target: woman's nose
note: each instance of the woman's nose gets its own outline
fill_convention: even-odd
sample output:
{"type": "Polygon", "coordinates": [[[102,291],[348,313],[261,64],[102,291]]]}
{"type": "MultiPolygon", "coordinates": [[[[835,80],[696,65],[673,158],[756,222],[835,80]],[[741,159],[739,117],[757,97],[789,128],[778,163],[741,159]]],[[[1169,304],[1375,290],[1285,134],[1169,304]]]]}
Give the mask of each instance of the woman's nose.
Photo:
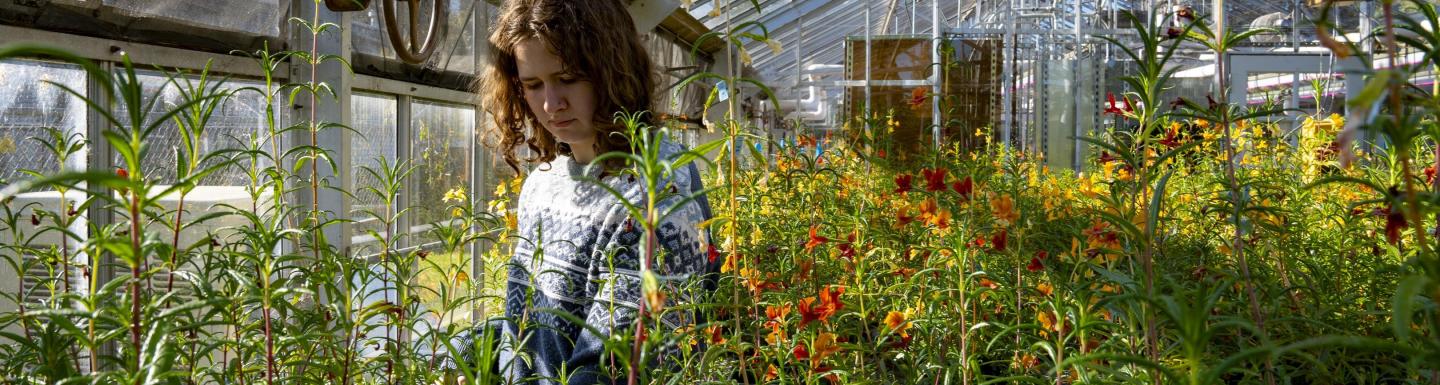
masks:
{"type": "Polygon", "coordinates": [[[564,92],[560,87],[546,85],[544,93],[544,109],[547,114],[555,114],[563,110],[568,106],[564,92]]]}

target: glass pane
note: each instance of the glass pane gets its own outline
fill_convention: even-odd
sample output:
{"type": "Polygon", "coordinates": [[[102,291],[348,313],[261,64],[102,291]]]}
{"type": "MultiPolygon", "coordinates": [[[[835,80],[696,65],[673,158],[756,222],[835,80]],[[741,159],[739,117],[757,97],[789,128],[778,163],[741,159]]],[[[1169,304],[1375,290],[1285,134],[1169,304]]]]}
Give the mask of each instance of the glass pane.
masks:
{"type": "MultiPolygon", "coordinates": [[[[263,97],[254,92],[239,92],[231,95],[213,113],[200,139],[200,153],[207,154],[226,149],[241,149],[253,138],[262,139],[265,135],[265,110],[263,97]]],[[[174,121],[167,121],[148,138],[149,151],[141,161],[147,177],[155,178],[159,184],[172,184],[177,181],[175,165],[177,149],[181,147],[182,137],[174,121]]],[[[184,103],[179,89],[162,73],[151,71],[137,71],[143,88],[142,103],[147,103],[158,94],[159,99],[147,113],[146,121],[157,119],[176,106],[184,103]]],[[[201,179],[202,186],[241,186],[249,184],[244,170],[238,167],[229,167],[201,179]]],[[[256,81],[231,79],[220,87],[231,90],[246,87],[264,88],[264,84],[256,81]]],[[[283,128],[286,124],[285,104],[277,100],[275,108],[277,115],[276,129],[283,128]]],[[[118,117],[127,113],[129,107],[117,103],[115,113],[118,117]]],[[[186,84],[186,79],[198,83],[198,78],[189,77],[176,80],[181,85],[186,84]]],[[[123,165],[123,161],[117,154],[114,158],[114,165],[123,165]]],[[[212,75],[211,81],[218,79],[218,75],[212,75]]]]}
{"type": "MultiPolygon", "coordinates": [[[[443,42],[424,66],[459,73],[475,73],[475,38],[474,27],[477,21],[473,17],[476,4],[475,0],[461,0],[448,2],[447,29],[443,42]]],[[[384,18],[378,2],[365,11],[356,14],[352,21],[352,41],[356,52],[379,57],[399,62],[384,26],[384,18]]],[[[420,17],[422,23],[430,18],[430,3],[425,1],[420,17]]],[[[408,20],[408,8],[402,7],[396,13],[396,20],[408,20]]],[[[401,36],[408,36],[408,22],[401,22],[401,36]]]]}
{"type": "Polygon", "coordinates": [[[115,9],[118,13],[139,18],[160,18],[185,24],[225,31],[230,31],[272,37],[279,37],[279,27],[283,13],[280,0],[168,0],[164,1],[144,0],[103,0],[104,5],[115,9]]]}
{"type": "Polygon", "coordinates": [[[462,105],[423,101],[417,101],[412,104],[411,128],[412,132],[411,152],[412,164],[417,167],[411,175],[412,186],[417,190],[412,194],[413,224],[420,226],[449,219],[451,214],[445,210],[446,205],[443,199],[446,192],[454,188],[468,186],[472,177],[471,166],[471,140],[475,127],[473,107],[462,105]]]}
{"type": "MultiPolygon", "coordinates": [[[[64,130],[68,134],[83,134],[87,107],[80,99],[65,92],[60,87],[45,82],[53,82],[79,92],[85,92],[84,72],[75,66],[27,60],[23,61],[0,61],[0,186],[30,178],[20,170],[27,169],[48,173],[59,170],[56,157],[35,140],[49,138],[48,128],[64,130]]],[[[84,167],[84,154],[80,154],[71,167],[76,168],[84,167]]]]}
{"type": "MultiPolygon", "coordinates": [[[[416,169],[411,175],[411,185],[415,190],[411,197],[413,231],[418,231],[416,242],[422,245],[438,240],[427,230],[432,225],[448,225],[452,216],[448,208],[451,203],[444,201],[445,192],[464,186],[471,197],[482,195],[468,190],[472,179],[473,141],[476,123],[474,107],[464,105],[416,100],[411,106],[411,156],[416,169]]],[[[443,327],[452,323],[468,325],[473,311],[467,303],[455,308],[445,308],[444,303],[454,304],[455,296],[469,292],[472,256],[467,246],[449,253],[437,246],[427,248],[432,253],[420,263],[417,283],[430,289],[421,291],[418,295],[424,308],[433,311],[425,313],[426,323],[417,326],[417,335],[422,335],[429,326],[443,327]],[[449,299],[441,298],[441,293],[447,293],[449,299]]],[[[422,351],[431,349],[427,341],[417,341],[422,351]]]]}
{"type": "Polygon", "coordinates": [[[371,173],[364,171],[365,167],[371,168],[382,175],[380,159],[384,158],[393,166],[397,161],[396,133],[397,121],[397,99],[389,95],[355,92],[351,100],[353,116],[352,127],[359,133],[352,136],[351,145],[352,151],[352,193],[356,194],[351,218],[356,221],[353,232],[356,237],[366,236],[368,231],[383,233],[383,226],[375,217],[364,211],[369,210],[380,215],[385,215],[385,209],[380,196],[372,192],[364,190],[364,186],[380,188],[379,181],[371,173]]]}
{"type": "MultiPolygon", "coordinates": [[[[86,76],[77,66],[30,60],[0,60],[0,186],[33,177],[20,171],[26,169],[52,175],[62,168],[60,159],[38,140],[52,141],[52,129],[79,145],[84,140],[87,107],[79,98],[63,91],[59,84],[81,93],[86,91],[86,76]]],[[[83,211],[72,211],[86,197],[83,192],[70,191],[63,195],[51,188],[17,194],[0,215],[11,215],[10,210],[19,210],[17,228],[0,231],[0,244],[25,246],[49,255],[63,254],[68,263],[64,269],[54,268],[39,261],[54,260],[52,255],[42,258],[29,251],[23,251],[15,261],[15,254],[7,252],[0,257],[0,283],[0,295],[25,304],[30,309],[59,307],[51,298],[66,290],[78,290],[89,285],[82,272],[83,266],[93,266],[88,256],[78,250],[88,233],[83,211]],[[68,228],[80,238],[63,238],[59,231],[45,228],[56,224],[60,218],[77,218],[68,228]],[[15,298],[22,286],[24,298],[15,298]],[[20,232],[17,238],[12,230],[20,232]]],[[[82,150],[70,155],[64,168],[78,170],[86,167],[88,150],[82,150]]],[[[15,301],[0,301],[0,313],[16,312],[15,301]]],[[[19,333],[19,329],[13,325],[0,331],[19,333]]]]}

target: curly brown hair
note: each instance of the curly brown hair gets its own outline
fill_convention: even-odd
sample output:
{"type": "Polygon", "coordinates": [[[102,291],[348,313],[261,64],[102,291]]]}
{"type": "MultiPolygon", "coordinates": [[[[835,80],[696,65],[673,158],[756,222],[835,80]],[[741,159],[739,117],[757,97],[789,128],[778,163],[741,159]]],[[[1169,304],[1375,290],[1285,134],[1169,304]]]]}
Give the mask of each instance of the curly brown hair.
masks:
{"type": "MultiPolygon", "coordinates": [[[[615,122],[615,113],[651,110],[655,83],[654,67],[627,10],[620,0],[507,0],[489,38],[489,65],[479,83],[483,106],[493,115],[499,148],[507,164],[519,174],[520,170],[516,149],[522,142],[534,154],[527,162],[551,162],[560,154],[570,154],[568,146],[557,141],[542,125],[527,106],[518,77],[516,46],[526,39],[537,38],[560,58],[566,71],[590,82],[596,92],[597,105],[592,119],[597,133],[595,144],[597,154],[613,151],[629,151],[629,142],[621,135],[611,135],[624,130],[624,126],[615,122]]],[[[645,123],[653,125],[653,119],[647,114],[645,123]]]]}

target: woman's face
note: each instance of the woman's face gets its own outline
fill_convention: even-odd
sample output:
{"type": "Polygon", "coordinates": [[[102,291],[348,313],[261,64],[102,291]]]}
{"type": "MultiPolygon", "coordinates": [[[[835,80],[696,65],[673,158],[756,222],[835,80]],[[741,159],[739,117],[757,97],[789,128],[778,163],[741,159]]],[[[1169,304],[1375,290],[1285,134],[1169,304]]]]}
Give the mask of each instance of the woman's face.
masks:
{"type": "Polygon", "coordinates": [[[516,47],[517,72],[525,100],[533,115],[543,124],[544,128],[560,142],[568,144],[573,151],[584,151],[593,147],[596,135],[592,120],[596,107],[596,94],[591,83],[573,74],[565,72],[561,59],[549,50],[547,46],[538,39],[531,38],[521,41],[516,47]]]}

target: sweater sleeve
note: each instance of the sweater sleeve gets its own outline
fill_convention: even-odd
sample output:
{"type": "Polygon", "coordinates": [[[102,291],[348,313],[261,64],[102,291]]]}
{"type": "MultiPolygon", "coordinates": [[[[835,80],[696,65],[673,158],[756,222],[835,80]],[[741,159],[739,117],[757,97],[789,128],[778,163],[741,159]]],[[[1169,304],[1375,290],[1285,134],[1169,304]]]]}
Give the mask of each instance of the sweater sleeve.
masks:
{"type": "MultiPolygon", "coordinates": [[[[632,327],[642,295],[640,268],[644,231],[640,221],[629,216],[622,206],[611,209],[605,221],[591,260],[585,293],[589,300],[584,317],[589,328],[580,328],[574,338],[575,343],[572,354],[566,364],[573,374],[567,382],[571,385],[609,383],[612,378],[606,372],[622,378],[627,369],[617,360],[612,371],[610,361],[602,356],[606,339],[614,333],[633,334],[632,327]]],[[[655,233],[661,256],[651,262],[651,268],[660,278],[661,289],[666,297],[667,307],[691,297],[692,283],[702,275],[708,266],[700,224],[706,217],[700,200],[686,200],[678,192],[662,199],[657,206],[661,214],[676,209],[658,223],[655,233]]],[[[676,191],[686,194],[697,190],[698,178],[693,167],[682,168],[671,181],[676,191]]],[[[664,311],[660,320],[671,330],[693,320],[689,315],[673,311],[664,311]]]]}

